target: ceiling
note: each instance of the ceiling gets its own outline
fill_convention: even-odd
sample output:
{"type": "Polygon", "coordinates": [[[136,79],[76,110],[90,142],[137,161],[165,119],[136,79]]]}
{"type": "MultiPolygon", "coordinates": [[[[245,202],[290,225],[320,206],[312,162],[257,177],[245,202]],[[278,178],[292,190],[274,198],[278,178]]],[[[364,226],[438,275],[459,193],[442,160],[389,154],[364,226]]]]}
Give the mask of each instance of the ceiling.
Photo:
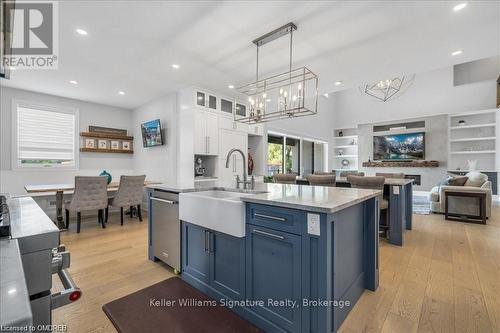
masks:
{"type": "MultiPolygon", "coordinates": [[[[297,23],[298,29],[294,34],[294,67],[305,65],[319,76],[321,93],[354,87],[366,81],[378,80],[404,73],[419,73],[500,53],[500,1],[469,1],[467,7],[455,13],[452,6],[464,1],[234,1],[64,1],[59,4],[59,70],[16,70],[11,72],[11,80],[1,80],[2,85],[128,108],[134,108],[166,93],[193,85],[231,94],[228,84],[243,85],[255,79],[255,47],[252,40],[290,21],[297,23]],[[76,33],[77,27],[86,30],[89,35],[83,36],[76,33]],[[458,57],[450,55],[454,50],[464,50],[458,57]],[[334,85],[334,81],[343,81],[339,87],[334,85]],[[78,85],[69,84],[69,80],[76,80],[78,85]],[[174,63],[180,65],[179,69],[171,68],[174,63]],[[121,89],[126,95],[117,94],[121,89]]],[[[282,38],[260,48],[261,75],[285,71],[288,65],[288,38],[282,38]]]]}

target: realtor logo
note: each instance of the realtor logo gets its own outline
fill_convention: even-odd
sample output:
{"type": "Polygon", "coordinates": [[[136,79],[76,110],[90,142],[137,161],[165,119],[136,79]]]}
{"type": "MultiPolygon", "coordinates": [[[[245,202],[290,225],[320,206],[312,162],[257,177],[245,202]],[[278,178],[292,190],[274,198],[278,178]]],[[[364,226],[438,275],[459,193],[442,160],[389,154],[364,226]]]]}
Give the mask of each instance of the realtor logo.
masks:
{"type": "Polygon", "coordinates": [[[8,66],[23,69],[57,69],[58,47],[58,4],[54,1],[5,1],[4,4],[5,15],[9,15],[12,30],[10,52],[4,59],[4,66],[8,66]]]}

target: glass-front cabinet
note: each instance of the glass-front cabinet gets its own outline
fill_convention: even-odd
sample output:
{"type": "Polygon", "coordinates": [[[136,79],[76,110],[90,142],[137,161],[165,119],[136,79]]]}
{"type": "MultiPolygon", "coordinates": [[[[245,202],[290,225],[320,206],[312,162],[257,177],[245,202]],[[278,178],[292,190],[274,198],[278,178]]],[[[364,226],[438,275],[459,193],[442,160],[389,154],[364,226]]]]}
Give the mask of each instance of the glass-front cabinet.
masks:
{"type": "Polygon", "coordinates": [[[246,117],[246,105],[240,103],[236,103],[235,106],[235,112],[237,116],[246,117]]]}
{"type": "Polygon", "coordinates": [[[220,99],[221,105],[221,106],[220,110],[225,113],[229,114],[233,114],[233,102],[227,99],[222,98],[220,99]]]}
{"type": "Polygon", "coordinates": [[[206,94],[203,92],[197,91],[196,94],[196,105],[199,106],[205,107],[206,105],[206,94]]]}
{"type": "Polygon", "coordinates": [[[217,110],[217,97],[213,95],[208,95],[208,108],[213,110],[217,110]]]}

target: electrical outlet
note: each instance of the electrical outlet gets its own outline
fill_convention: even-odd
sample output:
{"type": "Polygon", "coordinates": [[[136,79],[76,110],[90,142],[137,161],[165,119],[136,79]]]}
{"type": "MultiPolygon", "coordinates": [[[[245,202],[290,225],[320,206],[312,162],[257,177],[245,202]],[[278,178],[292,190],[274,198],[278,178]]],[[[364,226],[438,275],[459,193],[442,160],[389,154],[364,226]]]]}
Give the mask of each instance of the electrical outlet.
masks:
{"type": "Polygon", "coordinates": [[[393,189],[393,194],[395,195],[399,195],[400,193],[400,187],[398,186],[394,186],[392,187],[393,189]]]}
{"type": "Polygon", "coordinates": [[[319,236],[320,236],[320,215],[318,214],[314,214],[308,213],[307,216],[307,226],[308,234],[319,236]]]}

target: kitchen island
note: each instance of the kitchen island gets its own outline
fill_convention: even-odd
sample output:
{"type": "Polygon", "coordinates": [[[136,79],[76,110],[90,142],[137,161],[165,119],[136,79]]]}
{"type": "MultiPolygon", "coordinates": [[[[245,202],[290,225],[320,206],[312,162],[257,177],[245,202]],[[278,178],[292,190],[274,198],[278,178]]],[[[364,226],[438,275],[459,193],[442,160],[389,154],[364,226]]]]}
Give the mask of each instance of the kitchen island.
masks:
{"type": "Polygon", "coordinates": [[[365,289],[375,291],[378,286],[378,249],[379,201],[382,191],[344,188],[273,184],[262,184],[256,191],[239,194],[221,193],[235,191],[228,189],[212,189],[210,194],[203,195],[187,192],[179,195],[182,230],[182,279],[226,306],[267,332],[336,332],[365,289]],[[233,235],[222,231],[219,227],[224,224],[240,223],[237,217],[226,219],[225,213],[232,205],[218,211],[218,200],[241,204],[244,224],[244,234],[236,227],[233,235]],[[217,213],[221,222],[207,226],[204,221],[191,214],[192,207],[183,207],[183,200],[207,199],[208,195],[213,195],[213,201],[204,212],[206,219],[210,219],[210,214],[217,213]]]}

